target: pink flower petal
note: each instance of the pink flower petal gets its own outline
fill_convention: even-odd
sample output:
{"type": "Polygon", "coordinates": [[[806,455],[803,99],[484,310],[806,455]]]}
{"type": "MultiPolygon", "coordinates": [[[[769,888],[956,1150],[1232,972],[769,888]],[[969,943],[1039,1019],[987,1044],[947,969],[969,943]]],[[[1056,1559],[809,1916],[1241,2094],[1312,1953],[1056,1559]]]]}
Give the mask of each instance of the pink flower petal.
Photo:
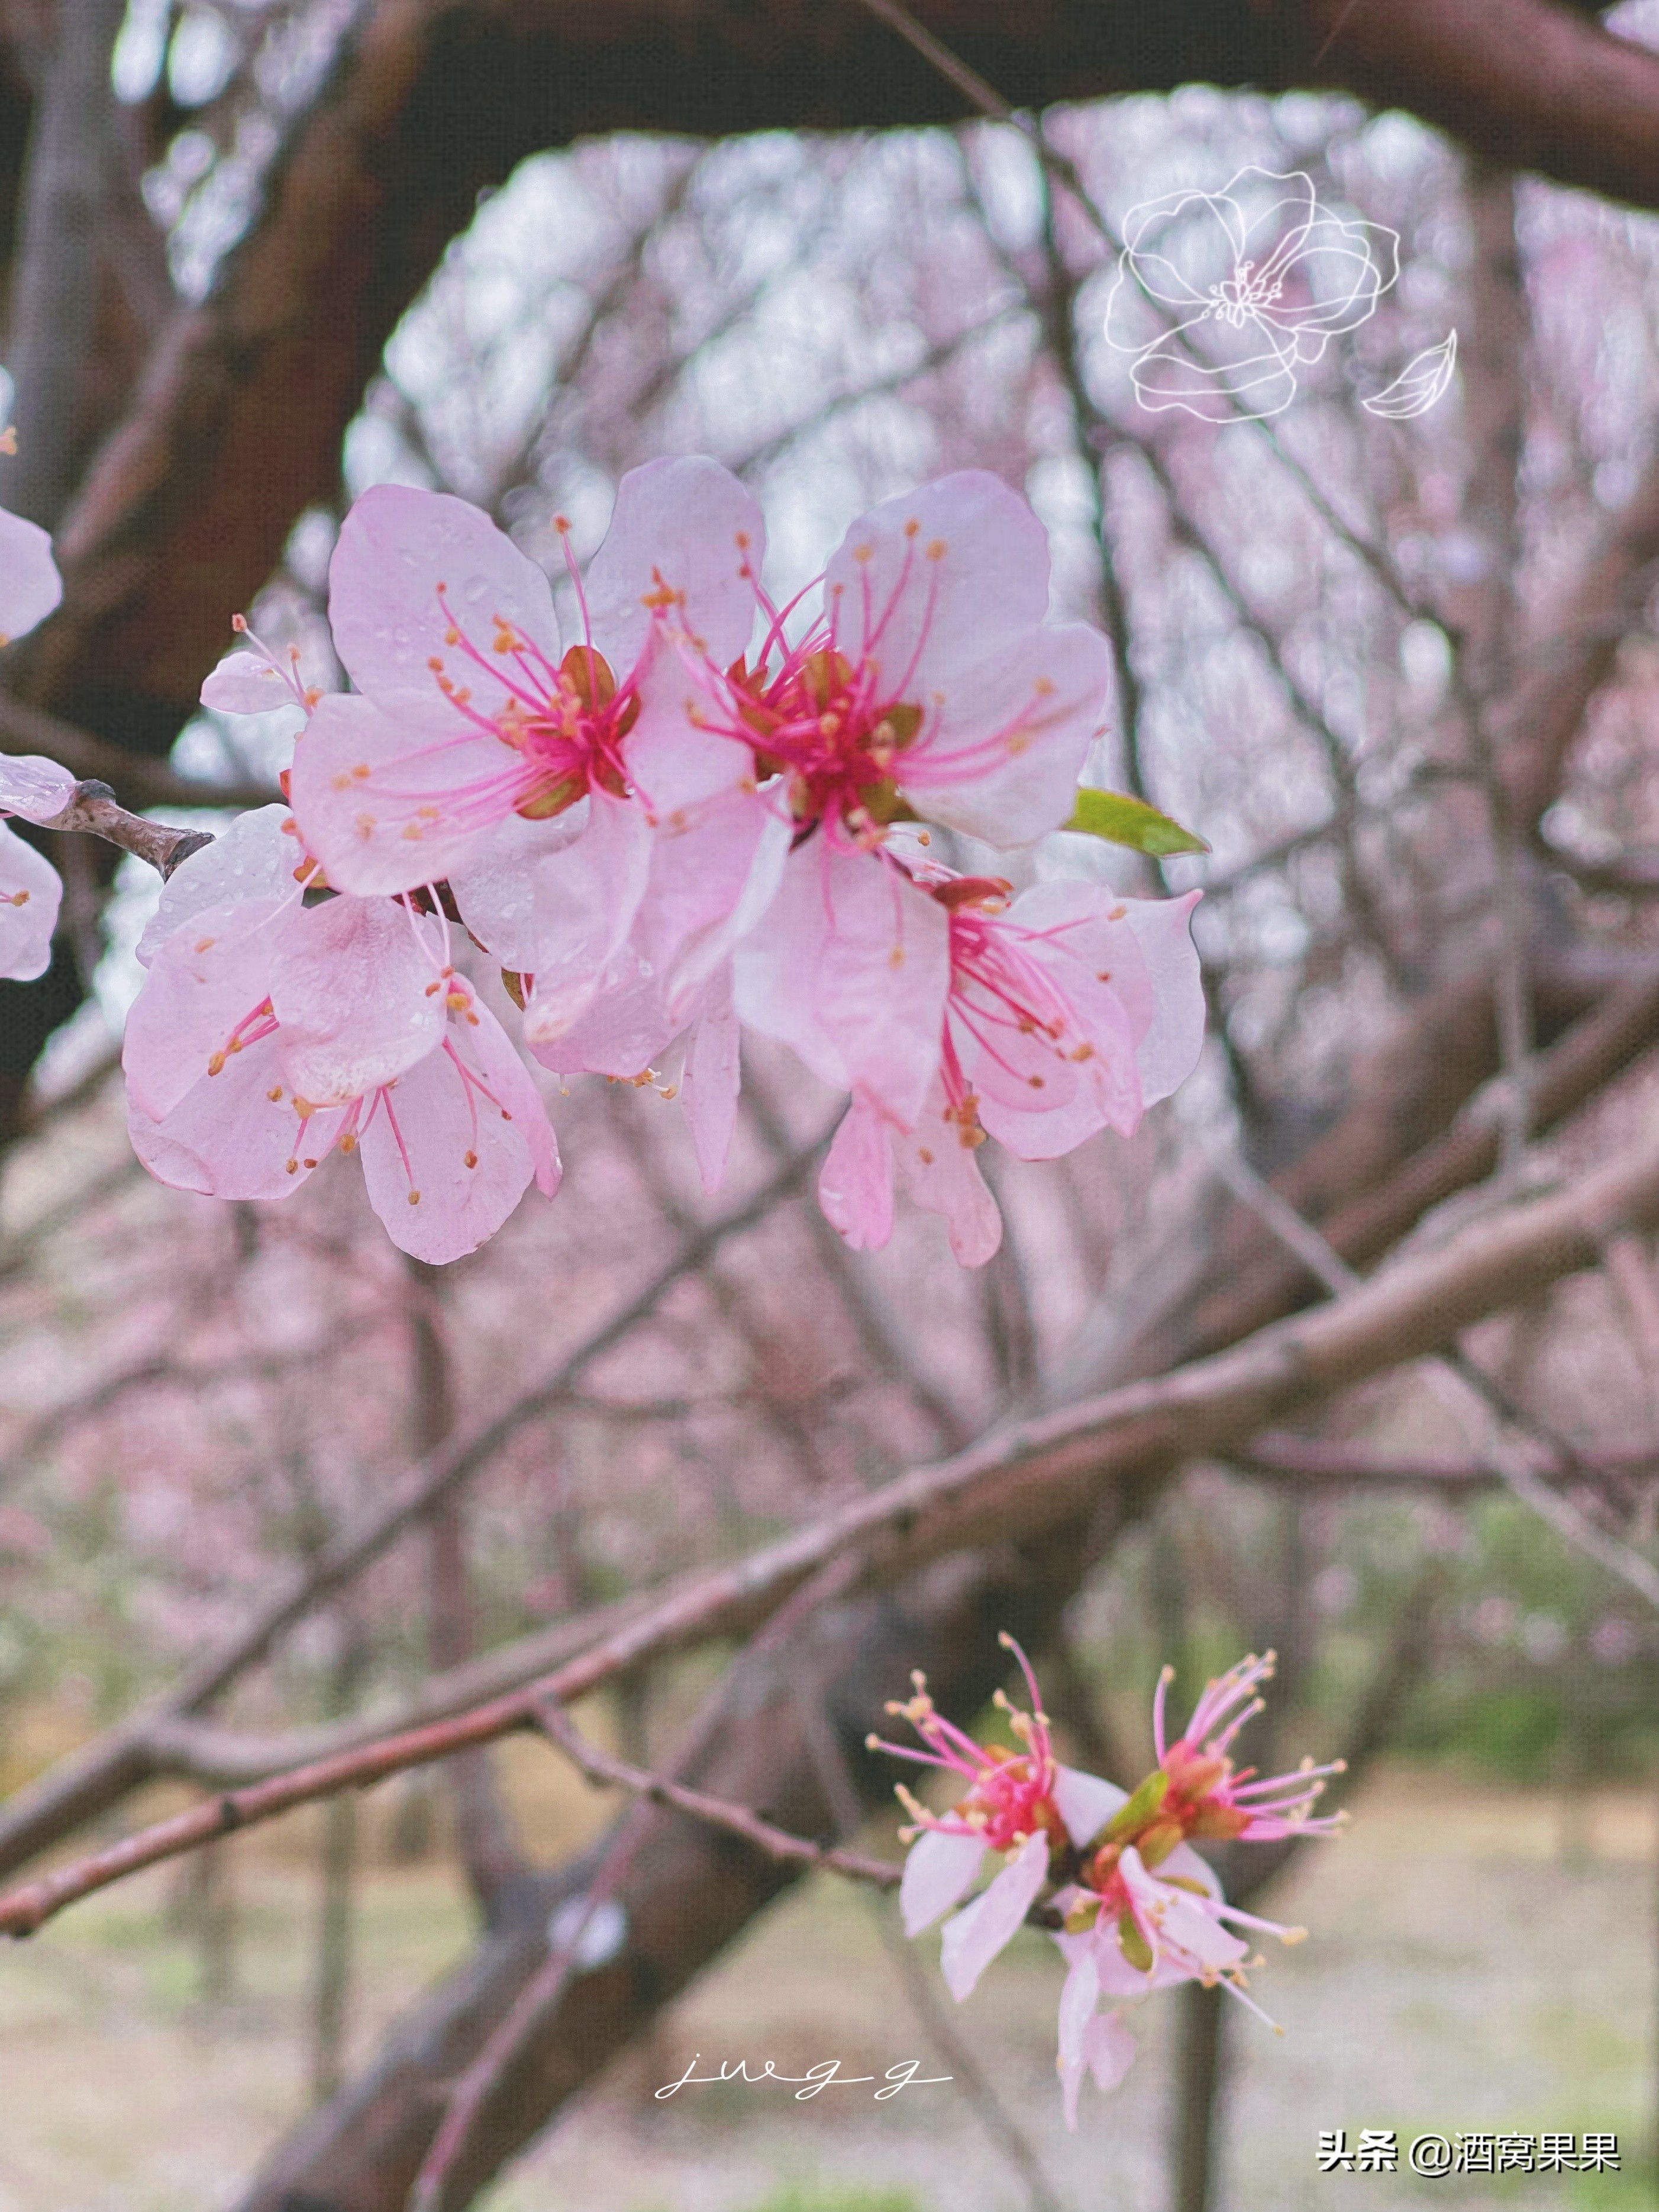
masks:
{"type": "Polygon", "coordinates": [[[438,694],[399,704],[394,714],[365,696],[330,693],[319,702],[295,750],[291,779],[292,805],[307,847],[323,863],[331,885],[360,896],[396,892],[441,879],[472,854],[485,834],[512,812],[527,781],[521,754],[487,731],[479,731],[438,694]]]}
{"type": "Polygon", "coordinates": [[[659,826],[651,847],[648,878],[632,929],[633,941],[653,973],[663,979],[665,1005],[673,1012],[681,1009],[766,913],[781,882],[792,840],[787,817],[754,794],[732,792],[695,807],[681,827],[659,826]]]}
{"type": "Polygon", "coordinates": [[[1059,1765],[1052,1796],[1073,1843],[1080,1850],[1094,1841],[1100,1831],[1127,1800],[1127,1794],[1115,1784],[1083,1771],[1073,1769],[1059,1765]]]}
{"type": "Polygon", "coordinates": [[[47,823],[62,813],[74,798],[77,780],[58,763],[42,756],[0,756],[0,812],[47,823]]]}
{"type": "Polygon", "coordinates": [[[1060,2003],[1058,2066],[1061,2080],[1066,2123],[1069,2130],[1076,2130],[1078,2099],[1086,2061],[1085,2057],[1088,2033],[1095,2017],[1100,1993],[1099,1976],[1092,1947],[1081,1947],[1075,1955],[1064,1984],[1060,2003]]]}
{"type": "Polygon", "coordinates": [[[660,979],[645,968],[629,946],[623,946],[604,969],[602,987],[578,1017],[553,1040],[530,1045],[536,1060],[562,1076],[586,1073],[629,1080],[659,1065],[682,1027],[665,1009],[660,979]]]}
{"type": "Polygon", "coordinates": [[[1085,2033],[1084,2055],[1098,2090],[1105,2094],[1117,2086],[1126,2075],[1138,2054],[1135,2040],[1120,2011],[1115,2009],[1097,2016],[1085,2033]]]}
{"type": "Polygon", "coordinates": [[[959,1901],[975,1882],[987,1848],[978,1835],[925,1828],[908,1846],[899,1895],[905,1935],[914,1939],[959,1901]]]}
{"type": "Polygon", "coordinates": [[[0,977],[22,981],[31,981],[45,973],[50,963],[52,941],[62,898],[62,882],[52,864],[38,850],[0,823],[0,977]]]}
{"type": "MultiPolygon", "coordinates": [[[[215,1058],[228,1054],[227,1066],[242,1059],[231,1042],[251,1025],[267,997],[287,902],[266,898],[198,908],[155,951],[147,979],[127,1016],[123,1056],[129,1099],[151,1121],[166,1121],[198,1084],[208,1081],[215,1058]]],[[[223,1067],[212,1082],[227,1089],[223,1067]]]]}
{"type": "Polygon", "coordinates": [[[532,820],[511,813],[472,844],[464,860],[449,868],[447,878],[465,926],[502,966],[519,973],[533,971],[537,940],[534,927],[534,870],[539,860],[571,845],[586,830],[592,802],[584,799],[550,819],[532,820]]]}
{"type": "Polygon", "coordinates": [[[738,1014],[748,1025],[792,1047],[813,1073],[836,1087],[857,1091],[902,1127],[915,1121],[939,1062],[949,971],[948,922],[944,908],[874,854],[840,850],[818,836],[791,856],[763,926],[738,945],[734,958],[735,994],[738,1014]]]}
{"type": "Polygon", "coordinates": [[[688,650],[668,641],[651,657],[639,684],[640,714],[624,744],[628,775],[637,799],[654,822],[671,829],[681,827],[684,815],[710,799],[753,785],[754,759],[750,746],[696,722],[692,715],[705,706],[707,676],[693,661],[688,650]]]}
{"type": "Polygon", "coordinates": [[[1153,996],[1153,1017],[1136,1050],[1143,1102],[1148,1107],[1171,1095],[1193,1072],[1201,1054],[1206,1012],[1199,957],[1191,937],[1190,915],[1202,894],[1195,890],[1173,900],[1128,901],[1128,925],[1138,939],[1153,996]]]}
{"type": "Polygon", "coordinates": [[[257,714],[283,707],[299,708],[300,704],[287,672],[274,664],[254,647],[235,647],[222,658],[201,686],[200,702],[213,711],[229,714],[257,714]]]}
{"type": "Polygon", "coordinates": [[[595,643],[621,678],[634,664],[651,632],[657,595],[664,589],[680,595],[679,603],[665,610],[667,621],[700,640],[714,663],[722,669],[746,650],[757,608],[756,586],[765,549],[765,525],[759,504],[734,476],[710,458],[658,459],[627,472],[620,483],[610,532],[586,572],[585,588],[595,643]]]}
{"type": "Polygon", "coordinates": [[[586,833],[565,849],[540,859],[534,869],[534,900],[529,947],[535,985],[525,1009],[525,1038],[534,1047],[552,1046],[592,1005],[611,963],[623,950],[647,887],[653,855],[653,836],[638,808],[596,792],[590,796],[590,819],[586,833]]]}
{"type": "Polygon", "coordinates": [[[938,703],[917,743],[898,764],[900,785],[921,814],[1002,848],[1026,844],[1062,826],[1075,808],[1078,783],[1091,744],[1103,725],[1110,674],[1109,649],[1100,634],[1081,624],[1037,627],[1001,645],[995,653],[939,669],[926,696],[938,703]]]}
{"type": "Polygon", "coordinates": [[[892,1147],[907,1190],[916,1203],[945,1218],[952,1253],[961,1266],[977,1267],[987,1263],[1000,1246],[1003,1229],[1000,1210],[980,1171],[975,1146],[963,1141],[963,1129],[946,1115],[943,1086],[936,1080],[916,1128],[907,1136],[895,1136],[892,1147]]]}
{"type": "Polygon", "coordinates": [[[343,1117],[339,1111],[315,1115],[302,1124],[282,1082],[274,1037],[267,1037],[228,1059],[218,1076],[197,1075],[170,1112],[158,1118],[147,1115],[129,1086],[129,1132],[136,1153],[152,1175],[171,1187],[222,1199],[271,1200],[288,1197],[326,1157],[343,1117]]]}
{"type": "Polygon", "coordinates": [[[704,1192],[712,1195],[722,1182],[736,1121],[740,1086],[740,1026],[728,1000],[724,1006],[700,1018],[691,1028],[682,1078],[682,1100],[704,1192]]]}
{"type": "Polygon", "coordinates": [[[148,967],[168,937],[210,908],[252,901],[299,903],[293,871],[305,858],[297,839],[283,834],[283,824],[291,818],[287,806],[275,804],[238,815],[228,828],[184,860],[164,884],[159,902],[139,940],[136,957],[148,967]]]}
{"type": "Polygon", "coordinates": [[[450,495],[382,484],[362,494],[347,514],[330,567],[330,622],[339,657],[360,691],[384,701],[411,697],[442,704],[428,661],[440,657],[458,681],[471,684],[480,712],[493,716],[507,702],[507,686],[489,667],[497,618],[511,625],[556,665],[561,651],[550,590],[545,574],[477,508],[450,495]],[[447,639],[452,616],[485,659],[483,667],[465,658],[447,639]]]}
{"type": "Polygon", "coordinates": [[[888,1125],[877,1109],[856,1098],[839,1127],[819,1174],[817,1194],[823,1213],[854,1250],[881,1249],[890,1239],[894,1212],[894,1176],[891,1139],[888,1125]]]}
{"type": "Polygon", "coordinates": [[[270,995],[282,1032],[278,1048],[289,1087],[314,1106],[347,1103],[403,1075],[440,1044],[447,1018],[440,973],[444,965],[440,932],[415,920],[394,900],[337,897],[310,909],[298,908],[285,921],[270,969],[270,995]]]}
{"type": "Polygon", "coordinates": [[[61,603],[63,584],[52,556],[50,535],[27,519],[0,509],[0,644],[21,636],[34,628],[61,603]]]}
{"type": "Polygon", "coordinates": [[[1045,1833],[1032,1835],[982,1893],[945,1924],[941,1943],[941,1969],[952,1994],[960,2003],[970,1995],[983,1971],[1015,1936],[1048,1877],[1048,1846],[1045,1833]]]}
{"type": "MultiPolygon", "coordinates": [[[[529,1135],[535,1130],[521,1103],[505,1114],[480,1095],[447,1051],[431,1053],[382,1095],[363,1125],[359,1148],[370,1202],[396,1246],[431,1264],[446,1264],[476,1249],[499,1229],[517,1206],[538,1167],[529,1135]]],[[[501,1066],[492,1051],[489,1069],[477,1071],[499,1097],[501,1066]]]]}
{"type": "Polygon", "coordinates": [[[825,599],[838,647],[855,665],[866,656],[878,664],[883,694],[890,699],[926,702],[936,690],[949,687],[963,666],[984,662],[1043,619],[1047,607],[1049,564],[1047,534],[1026,502],[994,476],[971,470],[951,475],[918,490],[884,502],[856,520],[826,569],[825,599]]]}

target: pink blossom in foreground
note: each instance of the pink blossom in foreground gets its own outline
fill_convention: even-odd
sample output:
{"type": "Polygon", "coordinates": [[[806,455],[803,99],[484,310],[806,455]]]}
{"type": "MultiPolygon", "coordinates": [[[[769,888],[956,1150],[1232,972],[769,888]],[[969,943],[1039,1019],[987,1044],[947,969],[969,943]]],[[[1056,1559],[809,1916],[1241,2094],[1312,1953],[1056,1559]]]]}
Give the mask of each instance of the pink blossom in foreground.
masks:
{"type": "Polygon", "coordinates": [[[738,947],[735,1001],[745,1024],[789,1046],[823,1079],[851,1091],[890,1125],[909,1131],[922,1114],[937,1072],[950,962],[946,922],[894,857],[891,824],[920,817],[1008,847],[1032,842],[1070,817],[1084,760],[1103,711],[1110,660],[1103,638],[1085,626],[1048,624],[1048,536],[1026,503],[990,474],[966,471],[878,506],[856,521],[826,569],[820,613],[793,643],[786,611],[762,599],[769,625],[752,661],[735,666],[696,721],[707,734],[719,733],[746,765],[755,806],[787,818],[796,845],[764,925],[738,947]]]}
{"type": "MultiPolygon", "coordinates": [[[[743,653],[756,617],[752,568],[763,549],[763,521],[751,495],[712,460],[653,462],[623,478],[611,532],[583,580],[566,551],[583,613],[581,637],[563,651],[547,577],[485,515],[452,496],[383,485],[366,493],[348,514],[331,562],[330,612],[337,648],[361,696],[330,695],[318,702],[294,764],[292,797],[303,834],[335,886],[361,895],[400,891],[448,877],[468,926],[474,926],[471,863],[492,873],[491,836],[516,817],[532,824],[573,814],[566,836],[538,851],[520,848],[529,874],[520,957],[507,963],[532,979],[526,1034],[544,1043],[577,1019],[600,988],[650,888],[652,830],[659,822],[695,836],[700,806],[732,786],[731,748],[697,732],[684,715],[685,655],[728,660],[743,653]]],[[[701,855],[708,903],[718,913],[736,902],[750,859],[715,843],[701,855]],[[728,864],[738,872],[729,895],[722,887],[728,864]]]]}
{"type": "MultiPolygon", "coordinates": [[[[50,963],[52,941],[61,902],[63,885],[55,868],[34,847],[0,824],[0,978],[30,981],[43,974],[50,963]]],[[[0,813],[46,823],[63,812],[74,798],[77,783],[69,771],[42,756],[0,757],[0,813]]]]}
{"type": "Polygon", "coordinates": [[[234,648],[222,658],[201,686],[200,702],[216,712],[234,714],[263,714],[276,708],[295,705],[309,716],[325,695],[320,688],[303,683],[300,672],[301,653],[298,645],[290,646],[284,656],[265,647],[239,613],[232,618],[233,630],[247,639],[246,648],[234,648]]]}
{"type": "Polygon", "coordinates": [[[715,707],[698,712],[700,726],[754,755],[758,780],[778,779],[770,803],[785,805],[799,836],[816,829],[842,849],[878,843],[885,823],[914,814],[1006,848],[1031,842],[1069,818],[1087,748],[1099,726],[1110,673],[1106,641],[1090,627],[1047,623],[1049,564],[1047,533],[1024,500],[986,471],[962,471],[878,505],[854,522],[825,571],[820,613],[792,644],[786,632],[790,614],[761,598],[769,626],[752,660],[730,671],[715,707]]]}
{"type": "Polygon", "coordinates": [[[448,924],[399,900],[332,896],[307,907],[295,873],[310,882],[311,862],[285,830],[286,810],[273,806],[240,818],[228,835],[185,862],[164,891],[161,909],[139,947],[150,971],[129,1017],[124,1054],[134,1149],[157,1178],[176,1187],[234,1199],[280,1199],[307,1178],[333,1151],[360,1153],[370,1200],[396,1244],[416,1257],[441,1263],[471,1252],[502,1224],[532,1179],[550,1197],[560,1181],[556,1148],[538,1092],[505,1033],[452,963],[448,924]]]}
{"type": "Polygon", "coordinates": [[[1075,2128],[1079,2091],[1086,2073],[1104,2090],[1115,2085],[1132,2063],[1135,2048],[1121,2007],[1188,1980],[1220,1985],[1258,2012],[1248,1992],[1249,1942],[1239,1929],[1297,1942],[1305,1931],[1267,1921],[1227,1904],[1214,1873],[1189,1845],[1192,1836],[1251,1840],[1297,1833],[1334,1833],[1341,1820],[1310,1817],[1310,1808],[1340,1762],[1259,1783],[1232,1769],[1227,1747],[1261,1703],[1252,1693],[1272,1673],[1272,1657],[1247,1659],[1206,1687],[1185,1736],[1166,1745],[1162,1718],[1170,1670],[1160,1678],[1153,1723],[1159,1764],[1133,1794],[1058,1764],[1029,1663],[1018,1653],[1033,1697],[1032,1714],[1009,1711],[1021,1753],[981,1746],[938,1715],[918,1674],[915,1698],[902,1707],[928,1747],[920,1753],[870,1738],[872,1747],[958,1774],[969,1789],[951,1814],[930,1814],[902,1787],[898,1793],[913,1822],[901,1896],[907,1932],[915,1936],[968,1893],[988,1849],[1003,1853],[1006,1863],[988,1887],[946,1924],[940,1959],[947,1981],[960,2002],[1051,1884],[1050,1906],[1064,1921],[1054,1939],[1068,1966],[1060,2006],[1059,2063],[1067,2124],[1075,2128]]]}
{"type": "Polygon", "coordinates": [[[1199,894],[1163,902],[1122,899],[1108,888],[1076,881],[1040,884],[1014,898],[1000,878],[961,878],[930,866],[915,889],[941,909],[948,943],[948,979],[933,1073],[910,1126],[897,1125],[870,1085],[860,1084],[819,1177],[823,1212],[856,1249],[884,1245],[892,1231],[896,1172],[918,1203],[945,1217],[954,1254],[963,1265],[983,1264],[1000,1243],[1000,1215],[978,1168],[976,1150],[991,1136],[1022,1160],[1050,1158],[1071,1151],[1103,1127],[1131,1136],[1146,1108],[1169,1096],[1193,1070],[1201,1048],[1206,1007],[1188,921],[1199,894]]]}

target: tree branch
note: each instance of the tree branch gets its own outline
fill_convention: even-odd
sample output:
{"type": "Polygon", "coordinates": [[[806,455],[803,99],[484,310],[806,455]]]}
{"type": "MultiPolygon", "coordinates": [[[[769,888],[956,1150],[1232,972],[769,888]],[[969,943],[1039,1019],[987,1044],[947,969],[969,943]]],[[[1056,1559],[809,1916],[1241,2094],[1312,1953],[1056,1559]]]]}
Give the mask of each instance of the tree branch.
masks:
{"type": "Polygon", "coordinates": [[[1015,1536],[1028,1541],[1086,1512],[1104,1486],[1133,1472],[1144,1480],[1193,1456],[1215,1453],[1294,1407],[1443,1347],[1464,1328],[1598,1262],[1603,1244],[1618,1229],[1659,1224],[1659,1138],[1632,1149],[1560,1192],[1479,1222],[1437,1251],[1413,1255],[1323,1306],[1267,1328],[1232,1351],[1002,1431],[939,1465],[918,1468],[724,1569],[692,1577],[643,1614],[544,1680],[441,1723],[398,1735],[212,1800],[0,1898],[0,1932],[27,1936],[66,1905],[137,1870],[342,1789],[361,1787],[534,1724],[540,1702],[581,1697],[643,1657],[754,1626],[806,1577],[851,1547],[866,1550],[874,1579],[890,1583],[943,1553],[1015,1536]]]}

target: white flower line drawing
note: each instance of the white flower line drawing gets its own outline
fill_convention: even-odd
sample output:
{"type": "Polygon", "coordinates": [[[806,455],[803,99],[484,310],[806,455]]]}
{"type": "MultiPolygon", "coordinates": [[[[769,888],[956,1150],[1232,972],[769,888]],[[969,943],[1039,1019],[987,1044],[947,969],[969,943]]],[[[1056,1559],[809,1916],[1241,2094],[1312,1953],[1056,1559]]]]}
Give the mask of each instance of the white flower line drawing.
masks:
{"type": "MultiPolygon", "coordinates": [[[[1341,218],[1322,207],[1306,172],[1273,173],[1250,165],[1239,169],[1221,191],[1182,191],[1133,206],[1122,224],[1123,244],[1107,303],[1103,333],[1113,349],[1134,355],[1131,373],[1139,404],[1153,413],[1176,409],[1216,423],[1266,419],[1281,413],[1297,396],[1298,368],[1320,359],[1331,338],[1352,331],[1368,320],[1400,274],[1400,235],[1388,225],[1341,218]],[[1179,318],[1151,339],[1132,334],[1137,294],[1179,318]]],[[[1402,420],[1432,405],[1449,384],[1455,353],[1455,331],[1443,347],[1413,362],[1370,411],[1402,420]]]]}

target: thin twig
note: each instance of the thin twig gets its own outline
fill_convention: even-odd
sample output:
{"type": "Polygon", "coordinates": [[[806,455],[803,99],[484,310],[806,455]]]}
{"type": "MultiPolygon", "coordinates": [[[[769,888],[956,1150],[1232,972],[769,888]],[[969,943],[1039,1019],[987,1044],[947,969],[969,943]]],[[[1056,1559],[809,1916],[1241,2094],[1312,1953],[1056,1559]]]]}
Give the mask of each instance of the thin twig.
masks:
{"type": "Polygon", "coordinates": [[[765,1820],[748,1808],[697,1790],[665,1775],[635,1766],[596,1747],[581,1736],[562,1704],[545,1699],[537,1706],[538,1726],[595,1783],[617,1785],[655,1804],[678,1810],[738,1836],[777,1861],[818,1868],[884,1888],[896,1887],[902,1876],[902,1866],[793,1834],[765,1820]]]}

